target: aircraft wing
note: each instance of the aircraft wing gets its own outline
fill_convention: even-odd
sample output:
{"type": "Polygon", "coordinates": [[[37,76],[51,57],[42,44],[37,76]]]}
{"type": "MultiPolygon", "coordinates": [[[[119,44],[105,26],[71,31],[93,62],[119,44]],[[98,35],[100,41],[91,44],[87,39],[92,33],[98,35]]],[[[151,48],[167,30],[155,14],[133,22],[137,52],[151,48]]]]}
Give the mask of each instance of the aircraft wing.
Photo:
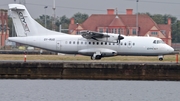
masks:
{"type": "Polygon", "coordinates": [[[110,34],[106,33],[102,33],[91,31],[81,31],[81,34],[83,38],[97,40],[95,41],[109,42],[116,43],[120,43],[120,39],[121,40],[125,38],[119,34],[111,34],[113,33],[110,34]]]}
{"type": "Polygon", "coordinates": [[[97,41],[98,41],[98,39],[111,37],[109,35],[97,32],[89,31],[81,31],[82,38],[83,37],[87,39],[93,39],[97,41]]]}

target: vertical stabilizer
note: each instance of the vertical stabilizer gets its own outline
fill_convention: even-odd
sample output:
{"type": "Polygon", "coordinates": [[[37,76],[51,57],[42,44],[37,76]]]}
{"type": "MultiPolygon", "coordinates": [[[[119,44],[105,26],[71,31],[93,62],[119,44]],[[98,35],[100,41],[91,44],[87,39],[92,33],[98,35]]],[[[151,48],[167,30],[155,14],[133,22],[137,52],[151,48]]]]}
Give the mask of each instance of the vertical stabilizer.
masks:
{"type": "Polygon", "coordinates": [[[25,6],[20,4],[9,4],[10,14],[11,12],[11,17],[12,17],[16,32],[18,37],[29,36],[33,36],[48,35],[52,35],[56,34],[61,35],[62,33],[55,32],[47,29],[45,28],[34,20],[30,15],[25,6]]]}

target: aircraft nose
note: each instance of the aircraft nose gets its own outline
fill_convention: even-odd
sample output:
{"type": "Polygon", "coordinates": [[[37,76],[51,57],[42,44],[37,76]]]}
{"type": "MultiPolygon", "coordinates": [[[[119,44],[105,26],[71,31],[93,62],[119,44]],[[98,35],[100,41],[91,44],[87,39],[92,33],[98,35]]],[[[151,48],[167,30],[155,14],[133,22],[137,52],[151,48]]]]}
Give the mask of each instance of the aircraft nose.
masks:
{"type": "Polygon", "coordinates": [[[170,53],[174,52],[174,49],[173,48],[169,46],[168,50],[170,53]]]}

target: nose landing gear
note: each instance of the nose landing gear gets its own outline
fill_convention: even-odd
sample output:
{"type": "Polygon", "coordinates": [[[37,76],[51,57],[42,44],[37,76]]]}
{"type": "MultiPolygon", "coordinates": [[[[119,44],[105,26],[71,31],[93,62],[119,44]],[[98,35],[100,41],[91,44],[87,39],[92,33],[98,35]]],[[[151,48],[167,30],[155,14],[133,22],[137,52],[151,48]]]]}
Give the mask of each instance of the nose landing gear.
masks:
{"type": "Polygon", "coordinates": [[[164,56],[163,55],[159,55],[158,57],[160,62],[161,61],[162,61],[164,56]]]}

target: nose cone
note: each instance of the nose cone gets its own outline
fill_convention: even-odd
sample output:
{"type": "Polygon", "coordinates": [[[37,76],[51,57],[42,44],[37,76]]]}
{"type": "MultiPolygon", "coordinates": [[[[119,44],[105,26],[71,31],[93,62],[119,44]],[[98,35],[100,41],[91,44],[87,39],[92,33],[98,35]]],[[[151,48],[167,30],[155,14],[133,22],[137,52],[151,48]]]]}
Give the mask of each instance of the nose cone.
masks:
{"type": "Polygon", "coordinates": [[[169,46],[167,50],[168,50],[169,53],[173,53],[174,51],[174,49],[173,48],[169,46]]]}

